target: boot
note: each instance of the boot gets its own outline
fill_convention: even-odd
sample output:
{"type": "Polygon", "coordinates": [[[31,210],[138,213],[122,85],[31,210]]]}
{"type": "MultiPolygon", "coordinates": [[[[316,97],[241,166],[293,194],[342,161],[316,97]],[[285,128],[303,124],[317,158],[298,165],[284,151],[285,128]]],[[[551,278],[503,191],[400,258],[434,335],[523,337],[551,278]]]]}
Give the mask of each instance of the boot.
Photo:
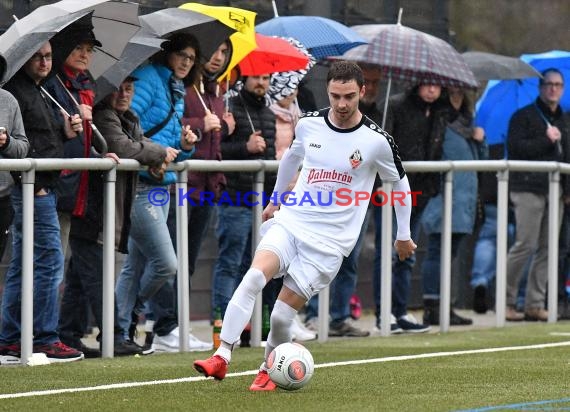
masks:
{"type": "Polygon", "coordinates": [[[424,299],[424,306],[423,323],[427,325],[439,325],[439,300],[431,299],[424,299]]]}

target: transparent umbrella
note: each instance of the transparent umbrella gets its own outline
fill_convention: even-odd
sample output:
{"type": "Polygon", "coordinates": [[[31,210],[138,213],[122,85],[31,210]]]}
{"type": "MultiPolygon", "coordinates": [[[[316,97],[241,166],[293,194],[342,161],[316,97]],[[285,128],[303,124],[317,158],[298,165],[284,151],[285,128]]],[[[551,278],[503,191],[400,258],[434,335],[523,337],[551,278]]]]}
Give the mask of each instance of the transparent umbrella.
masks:
{"type": "Polygon", "coordinates": [[[140,26],[138,19],[138,4],[129,2],[102,0],[84,0],[80,1],[64,0],[48,5],[39,7],[29,14],[16,21],[0,38],[0,52],[7,61],[8,68],[2,79],[2,84],[10,79],[37,50],[42,44],[51,39],[57,43],[57,47],[53,47],[54,51],[54,69],[63,62],[74,46],[66,37],[76,30],[93,30],[96,38],[102,43],[102,47],[97,47],[90,68],[91,74],[96,77],[117,61],[120,57],[129,40],[138,30],[140,26]]]}

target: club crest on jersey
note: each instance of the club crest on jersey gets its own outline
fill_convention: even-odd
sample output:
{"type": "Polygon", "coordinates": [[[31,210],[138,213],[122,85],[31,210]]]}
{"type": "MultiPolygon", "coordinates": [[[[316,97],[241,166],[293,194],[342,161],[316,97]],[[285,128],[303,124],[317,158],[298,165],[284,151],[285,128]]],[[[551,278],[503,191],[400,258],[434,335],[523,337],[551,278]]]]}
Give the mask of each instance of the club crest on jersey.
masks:
{"type": "Polygon", "coordinates": [[[356,149],[350,157],[351,158],[349,158],[352,169],[356,169],[357,168],[361,165],[362,161],[362,157],[360,152],[359,149],[356,149]]]}

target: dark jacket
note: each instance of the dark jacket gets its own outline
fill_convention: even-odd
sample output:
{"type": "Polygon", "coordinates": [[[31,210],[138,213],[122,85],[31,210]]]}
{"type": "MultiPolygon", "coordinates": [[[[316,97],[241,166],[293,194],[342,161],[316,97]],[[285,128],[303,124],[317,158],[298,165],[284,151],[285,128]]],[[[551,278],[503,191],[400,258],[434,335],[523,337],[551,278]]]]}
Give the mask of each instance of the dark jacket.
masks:
{"type": "MultiPolygon", "coordinates": [[[[399,149],[400,156],[403,161],[422,161],[441,160],[442,136],[432,132],[434,114],[441,103],[437,101],[429,105],[418,96],[416,87],[409,92],[393,96],[389,100],[385,129],[394,139],[399,149]],[[426,112],[429,108],[430,115],[426,117],[426,112]]],[[[417,196],[417,204],[413,211],[422,211],[430,197],[436,194],[439,186],[439,174],[429,173],[406,173],[412,191],[421,191],[421,195],[417,196]]]]}
{"type": "MultiPolygon", "coordinates": [[[[4,87],[18,100],[27,137],[30,143],[30,147],[27,157],[34,158],[63,158],[63,149],[66,139],[62,124],[58,124],[52,117],[51,106],[47,100],[47,97],[43,97],[39,86],[21,69],[4,87]]],[[[59,176],[59,171],[35,172],[35,192],[43,188],[53,188],[59,176]]],[[[18,185],[21,181],[21,172],[12,172],[13,178],[18,185]]]]}
{"type": "MultiPolygon", "coordinates": [[[[186,89],[184,114],[182,121],[184,125],[189,125],[194,130],[200,130],[202,138],[195,146],[195,150],[192,159],[211,160],[222,161],[221,142],[222,136],[227,136],[228,132],[228,127],[225,121],[221,120],[224,112],[224,108],[223,99],[217,95],[218,85],[215,79],[204,80],[204,93],[201,95],[204,102],[211,112],[215,114],[220,118],[222,126],[221,130],[217,131],[212,130],[208,132],[204,132],[204,122],[205,110],[194,87],[190,87],[186,89]]],[[[191,193],[190,197],[197,201],[200,201],[200,192],[206,191],[215,194],[215,199],[217,199],[225,188],[226,184],[226,180],[224,174],[220,172],[196,172],[190,171],[188,174],[188,187],[196,190],[191,193]]]]}
{"type": "MultiPolygon", "coordinates": [[[[109,151],[116,154],[121,158],[128,158],[137,160],[143,165],[158,167],[163,163],[166,156],[166,151],[164,147],[143,136],[138,117],[130,110],[122,114],[118,113],[103,100],[93,110],[93,121],[107,142],[109,151]]],[[[84,218],[72,216],[71,235],[82,238],[95,241],[100,239],[103,227],[103,179],[104,175],[100,172],[95,171],[90,173],[90,179],[87,211],[84,218]]],[[[138,172],[117,172],[115,200],[115,212],[116,216],[115,225],[116,234],[115,240],[117,248],[120,252],[126,253],[128,233],[130,226],[130,213],[132,201],[135,195],[138,172]]]]}
{"type": "MultiPolygon", "coordinates": [[[[563,116],[560,106],[552,113],[549,107],[538,98],[535,102],[518,110],[513,115],[510,120],[507,140],[508,160],[551,161],[570,162],[570,150],[568,126],[563,116]],[[546,134],[547,127],[546,120],[559,129],[562,135],[560,144],[552,143],[546,134]]],[[[529,192],[546,195],[549,191],[548,178],[548,173],[542,172],[514,172],[510,174],[509,184],[510,190],[514,192],[529,192]]],[[[563,195],[570,195],[569,179],[563,174],[561,178],[563,195]]]]}
{"type": "MultiPolygon", "coordinates": [[[[69,92],[78,103],[93,106],[96,85],[88,71],[75,75],[67,68],[63,66],[57,75],[50,78],[45,82],[45,88],[52,97],[71,115],[80,114],[74,100],[69,96],[69,92]]],[[[82,215],[86,212],[86,194],[88,190],[88,171],[82,171],[62,170],[55,189],[59,196],[57,206],[59,211],[82,215]]],[[[91,150],[94,142],[92,130],[88,122],[83,120],[83,132],[73,139],[68,139],[64,145],[64,158],[81,158],[96,157],[95,152],[91,150]]],[[[52,116],[56,123],[63,121],[59,106],[52,104],[52,116]]],[[[96,146],[97,151],[102,149],[96,146]]]]}
{"type": "MultiPolygon", "coordinates": [[[[485,144],[473,140],[473,118],[469,110],[464,106],[458,111],[449,104],[443,104],[434,117],[433,133],[438,134],[443,142],[440,153],[433,153],[440,160],[481,160],[488,157],[485,144]]],[[[453,177],[452,205],[454,211],[452,215],[451,229],[452,233],[472,234],[477,214],[477,202],[478,186],[477,171],[455,171],[453,177]]],[[[427,234],[441,233],[443,205],[443,196],[441,192],[430,198],[422,216],[423,226],[427,234]]]]}
{"type": "MultiPolygon", "coordinates": [[[[275,160],[275,115],[266,105],[264,97],[260,99],[243,89],[238,93],[240,94],[231,99],[230,103],[236,124],[234,133],[222,139],[222,155],[224,160],[254,160],[258,159],[269,160],[275,160]],[[256,132],[260,130],[266,144],[266,150],[262,153],[249,153],[246,147],[249,137],[253,132],[248,117],[248,112],[256,132]]],[[[244,193],[252,190],[254,173],[234,172],[236,173],[226,173],[227,191],[233,203],[237,201],[237,192],[244,193]]],[[[274,187],[276,174],[272,173],[265,173],[265,192],[270,193],[274,187]]]]}

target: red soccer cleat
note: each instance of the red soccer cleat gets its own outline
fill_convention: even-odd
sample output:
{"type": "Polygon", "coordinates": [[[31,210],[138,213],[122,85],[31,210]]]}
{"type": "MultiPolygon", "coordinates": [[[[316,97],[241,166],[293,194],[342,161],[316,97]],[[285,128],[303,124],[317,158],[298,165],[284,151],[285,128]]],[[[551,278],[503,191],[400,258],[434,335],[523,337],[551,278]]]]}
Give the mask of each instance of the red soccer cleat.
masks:
{"type": "Polygon", "coordinates": [[[267,371],[263,370],[260,370],[257,375],[255,379],[248,390],[253,391],[273,391],[276,389],[276,385],[271,380],[269,376],[267,371]]]}
{"type": "Polygon", "coordinates": [[[207,377],[213,376],[217,380],[223,380],[227,373],[228,365],[227,363],[221,356],[215,355],[205,360],[196,360],[193,364],[194,368],[200,373],[207,377]]]}

